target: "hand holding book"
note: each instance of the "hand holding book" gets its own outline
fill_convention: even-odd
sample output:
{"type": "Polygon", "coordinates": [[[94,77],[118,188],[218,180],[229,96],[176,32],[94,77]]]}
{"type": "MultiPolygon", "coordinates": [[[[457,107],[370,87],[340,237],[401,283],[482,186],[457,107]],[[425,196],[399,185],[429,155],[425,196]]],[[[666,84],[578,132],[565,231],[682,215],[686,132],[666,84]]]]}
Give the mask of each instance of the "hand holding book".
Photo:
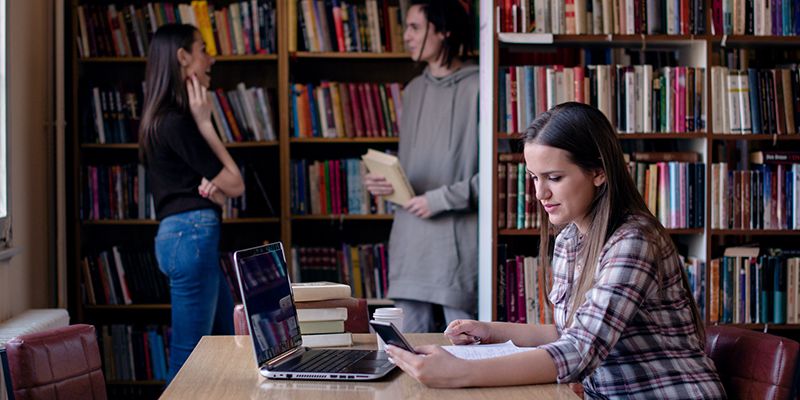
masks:
{"type": "Polygon", "coordinates": [[[361,157],[370,173],[365,178],[364,185],[373,195],[382,196],[387,200],[403,206],[415,196],[412,188],[403,170],[397,157],[370,148],[367,153],[361,157]]]}

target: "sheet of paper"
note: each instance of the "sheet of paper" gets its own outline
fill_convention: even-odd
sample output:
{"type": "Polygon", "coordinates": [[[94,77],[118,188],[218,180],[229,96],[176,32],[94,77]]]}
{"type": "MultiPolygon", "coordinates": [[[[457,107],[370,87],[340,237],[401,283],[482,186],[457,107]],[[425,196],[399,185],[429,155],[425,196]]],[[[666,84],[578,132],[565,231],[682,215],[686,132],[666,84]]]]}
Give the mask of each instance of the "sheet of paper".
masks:
{"type": "Polygon", "coordinates": [[[536,348],[532,347],[518,347],[510,340],[504,343],[481,345],[442,346],[444,349],[459,358],[466,359],[482,359],[498,357],[532,350],[536,348]]]}

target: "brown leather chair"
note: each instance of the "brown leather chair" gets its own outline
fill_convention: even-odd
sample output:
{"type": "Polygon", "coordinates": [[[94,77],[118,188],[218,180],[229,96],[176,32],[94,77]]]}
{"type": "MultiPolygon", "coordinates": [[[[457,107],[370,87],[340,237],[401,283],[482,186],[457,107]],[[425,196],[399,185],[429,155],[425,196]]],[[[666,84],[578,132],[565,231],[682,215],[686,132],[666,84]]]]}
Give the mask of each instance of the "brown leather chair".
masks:
{"type": "MultiPolygon", "coordinates": [[[[353,333],[369,333],[369,329],[368,320],[369,320],[367,303],[365,299],[357,299],[349,298],[347,299],[330,300],[322,301],[297,303],[297,308],[313,308],[344,307],[348,309],[348,317],[345,323],[345,331],[353,333]]],[[[235,305],[233,314],[235,335],[249,335],[249,330],[243,304],[235,305]]]]}
{"type": "Polygon", "coordinates": [[[38,399],[107,399],[104,376],[101,365],[101,359],[94,326],[78,324],[38,333],[20,336],[10,340],[6,345],[10,373],[14,396],[17,400],[38,399]]]}
{"type": "Polygon", "coordinates": [[[729,398],[746,399],[790,399],[797,384],[795,380],[800,344],[793,340],[772,335],[728,326],[707,326],[706,331],[706,346],[705,351],[715,363],[724,387],[729,398]]]}

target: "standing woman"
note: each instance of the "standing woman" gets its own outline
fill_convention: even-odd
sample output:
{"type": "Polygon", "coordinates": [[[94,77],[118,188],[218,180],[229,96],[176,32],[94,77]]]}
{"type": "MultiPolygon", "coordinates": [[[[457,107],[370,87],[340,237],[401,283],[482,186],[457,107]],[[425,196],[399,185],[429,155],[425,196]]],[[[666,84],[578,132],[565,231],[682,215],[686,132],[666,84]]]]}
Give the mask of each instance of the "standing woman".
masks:
{"type": "MultiPolygon", "coordinates": [[[[461,318],[474,318],[477,302],[478,89],[479,85],[478,67],[462,61],[461,56],[471,49],[473,35],[468,9],[458,0],[412,0],[406,15],[404,42],[414,61],[427,64],[423,74],[412,80],[404,89],[402,113],[399,128],[399,159],[417,196],[396,212],[390,236],[389,253],[390,263],[388,296],[405,311],[404,330],[410,332],[429,332],[434,330],[434,307],[442,307],[446,322],[461,318]]],[[[370,174],[365,177],[365,187],[374,195],[387,195],[393,192],[391,185],[381,176],[370,174]]]]}
{"type": "Polygon", "coordinates": [[[173,378],[203,335],[233,333],[232,299],[219,266],[218,250],[221,220],[221,206],[227,197],[236,197],[243,193],[244,185],[237,166],[221,142],[211,122],[211,107],[207,92],[210,82],[210,69],[215,60],[206,53],[204,43],[198,30],[190,25],[167,24],[157,30],[150,45],[146,73],[144,105],[140,133],[140,157],[147,170],[147,176],[154,196],[156,215],[160,223],[154,245],[159,267],[170,279],[172,327],[169,358],[169,382],[173,378]]]}

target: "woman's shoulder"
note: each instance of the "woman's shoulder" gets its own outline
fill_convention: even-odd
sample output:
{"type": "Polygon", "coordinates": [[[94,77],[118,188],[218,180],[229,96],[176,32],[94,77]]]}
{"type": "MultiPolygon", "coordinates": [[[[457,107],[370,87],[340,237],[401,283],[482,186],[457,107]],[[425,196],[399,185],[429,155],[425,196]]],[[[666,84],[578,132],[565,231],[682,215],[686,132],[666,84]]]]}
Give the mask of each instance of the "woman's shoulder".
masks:
{"type": "Polygon", "coordinates": [[[669,238],[664,236],[663,229],[659,229],[658,223],[654,218],[650,218],[646,216],[633,214],[626,217],[624,222],[619,226],[609,238],[605,246],[606,251],[612,247],[627,244],[635,245],[639,247],[650,247],[658,253],[663,253],[666,248],[669,247],[669,238]]]}

